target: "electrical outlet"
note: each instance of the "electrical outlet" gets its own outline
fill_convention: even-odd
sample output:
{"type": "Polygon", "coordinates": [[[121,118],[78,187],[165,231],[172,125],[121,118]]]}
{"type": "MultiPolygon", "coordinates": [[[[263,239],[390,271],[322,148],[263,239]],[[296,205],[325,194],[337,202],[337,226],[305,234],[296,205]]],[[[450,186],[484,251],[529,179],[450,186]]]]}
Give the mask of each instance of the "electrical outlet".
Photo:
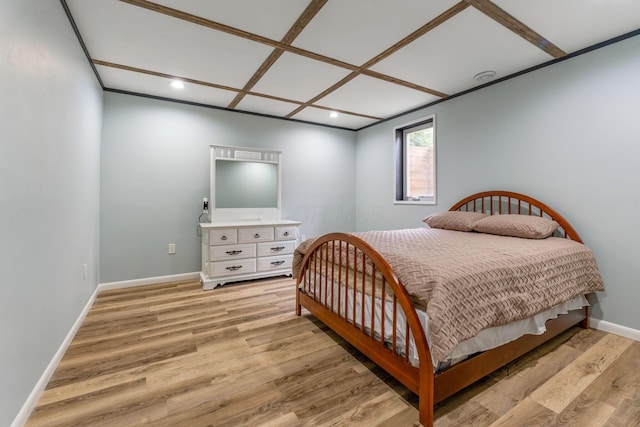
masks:
{"type": "Polygon", "coordinates": [[[170,243],[168,246],[168,253],[171,254],[175,254],[176,252],[176,244],[174,243],[170,243]]]}
{"type": "Polygon", "coordinates": [[[86,280],[88,277],[88,267],[86,263],[84,264],[83,265],[83,280],[86,280]]]}

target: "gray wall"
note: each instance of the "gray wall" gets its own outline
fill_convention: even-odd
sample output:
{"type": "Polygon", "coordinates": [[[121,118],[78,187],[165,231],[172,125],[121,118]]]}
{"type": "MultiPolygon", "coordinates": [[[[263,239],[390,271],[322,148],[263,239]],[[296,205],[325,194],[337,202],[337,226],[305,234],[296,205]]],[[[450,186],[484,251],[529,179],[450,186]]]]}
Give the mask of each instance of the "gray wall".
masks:
{"type": "Polygon", "coordinates": [[[102,110],[102,93],[59,2],[32,0],[7,0],[0,2],[0,235],[0,271],[2,294],[0,303],[0,425],[10,425],[78,317],[97,284],[99,213],[99,151],[102,110]],[[83,280],[83,263],[88,265],[88,278],[83,280]]]}
{"type": "Polygon", "coordinates": [[[421,226],[420,220],[429,213],[445,210],[460,198],[478,191],[493,189],[506,189],[531,195],[555,208],[574,225],[587,245],[595,252],[607,290],[599,295],[593,317],[640,330],[640,318],[637,314],[637,303],[640,299],[640,251],[638,247],[640,232],[638,213],[640,206],[640,145],[638,141],[640,133],[640,35],[601,49],[471,93],[391,121],[358,132],[356,161],[357,229],[383,229],[421,226]],[[393,127],[433,112],[437,116],[437,206],[393,206],[393,127]]]}
{"type": "Polygon", "coordinates": [[[202,199],[209,196],[209,146],[214,144],[282,150],[282,191],[283,219],[302,220],[301,233],[310,236],[336,230],[352,231],[355,227],[355,132],[262,117],[114,93],[106,93],[101,158],[101,200],[100,279],[102,283],[200,271],[200,241],[196,234],[202,199]],[[176,255],[168,255],[168,243],[176,243],[176,255]]]}

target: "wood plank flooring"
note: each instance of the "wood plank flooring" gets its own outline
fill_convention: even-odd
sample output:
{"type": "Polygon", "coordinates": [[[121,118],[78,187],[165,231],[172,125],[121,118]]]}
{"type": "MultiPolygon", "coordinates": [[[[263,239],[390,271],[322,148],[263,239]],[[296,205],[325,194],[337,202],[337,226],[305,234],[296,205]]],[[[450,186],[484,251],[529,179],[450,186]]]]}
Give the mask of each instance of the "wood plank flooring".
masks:
{"type": "MultiPolygon", "coordinates": [[[[418,426],[417,397],[386,374],[307,313],[301,317],[294,316],[294,281],[288,277],[229,285],[210,291],[202,291],[198,281],[180,282],[101,292],[29,418],[26,426],[114,426],[137,425],[170,426],[418,426]]],[[[640,426],[640,343],[599,331],[574,328],[438,405],[435,426],[640,426]]]]}

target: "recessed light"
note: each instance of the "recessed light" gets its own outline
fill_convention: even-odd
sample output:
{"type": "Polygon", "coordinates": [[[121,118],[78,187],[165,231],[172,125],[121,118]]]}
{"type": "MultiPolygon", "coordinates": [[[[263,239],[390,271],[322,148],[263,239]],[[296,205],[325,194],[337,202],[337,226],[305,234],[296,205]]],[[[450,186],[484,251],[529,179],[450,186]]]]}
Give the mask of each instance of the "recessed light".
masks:
{"type": "Polygon", "coordinates": [[[339,115],[339,113],[335,111],[331,111],[329,114],[330,117],[333,118],[337,118],[339,115]]]}
{"type": "Polygon", "coordinates": [[[184,88],[184,84],[182,81],[178,80],[173,80],[171,83],[171,85],[173,88],[180,89],[184,88]]]}
{"type": "Polygon", "coordinates": [[[484,71],[479,73],[474,76],[474,79],[479,82],[486,82],[493,79],[496,75],[495,71],[488,70],[490,71],[484,71]]]}

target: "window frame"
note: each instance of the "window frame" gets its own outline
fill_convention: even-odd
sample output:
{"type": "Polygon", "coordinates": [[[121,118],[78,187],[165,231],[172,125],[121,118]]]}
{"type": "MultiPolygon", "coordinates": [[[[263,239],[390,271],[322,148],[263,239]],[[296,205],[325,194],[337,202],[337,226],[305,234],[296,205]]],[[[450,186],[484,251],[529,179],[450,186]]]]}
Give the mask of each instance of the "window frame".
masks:
{"type": "Polygon", "coordinates": [[[437,205],[437,161],[436,150],[437,146],[436,139],[436,115],[432,114],[400,125],[393,128],[394,146],[394,204],[399,205],[437,205]],[[433,131],[433,197],[420,198],[419,200],[407,200],[405,194],[408,180],[406,162],[407,150],[407,143],[405,138],[407,131],[416,130],[427,124],[431,124],[433,131]]]}

